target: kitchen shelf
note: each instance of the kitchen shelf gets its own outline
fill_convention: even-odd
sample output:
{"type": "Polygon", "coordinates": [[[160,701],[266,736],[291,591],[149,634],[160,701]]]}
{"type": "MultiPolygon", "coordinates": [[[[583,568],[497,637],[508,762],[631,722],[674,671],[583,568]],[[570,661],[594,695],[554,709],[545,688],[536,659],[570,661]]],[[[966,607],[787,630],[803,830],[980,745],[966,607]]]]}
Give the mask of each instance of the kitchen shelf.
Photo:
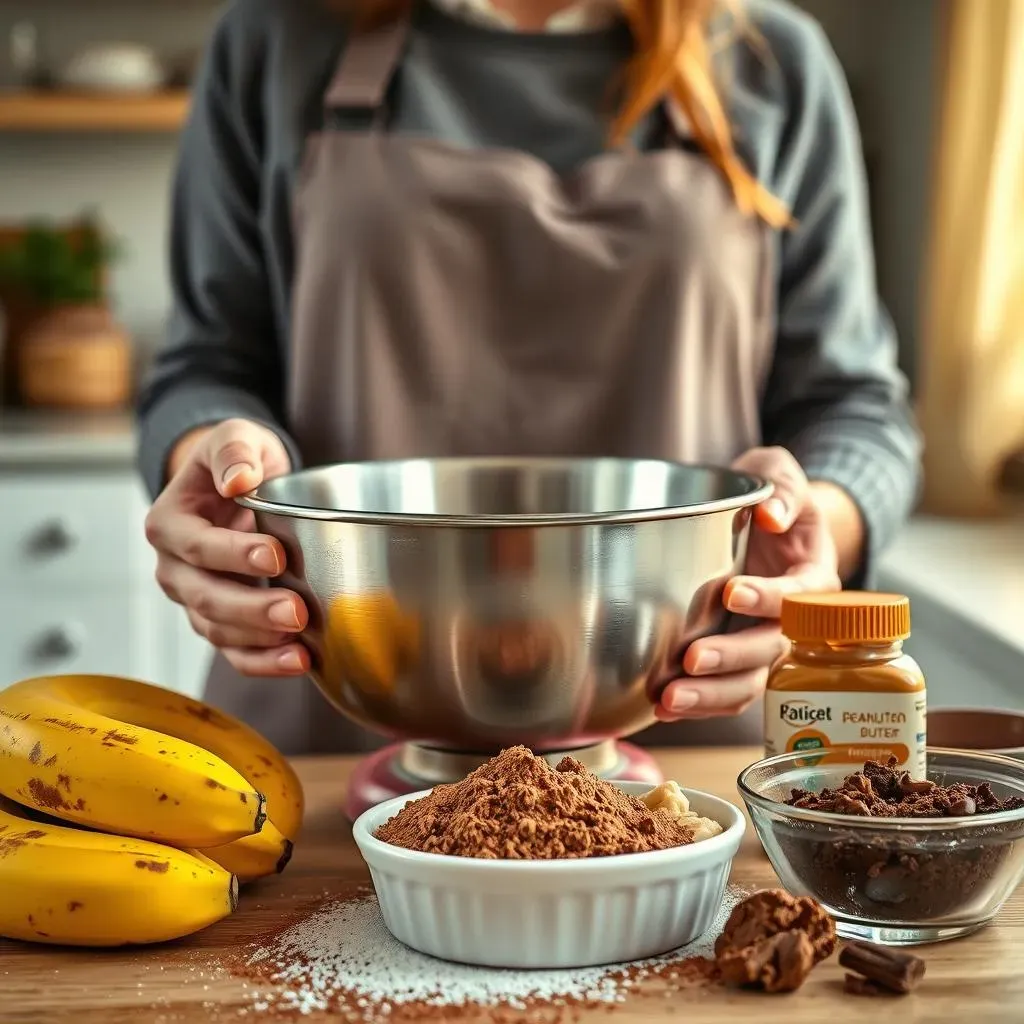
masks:
{"type": "Polygon", "coordinates": [[[23,132],[44,133],[67,132],[175,132],[182,126],[188,112],[189,94],[187,90],[175,90],[155,94],[135,95],[103,95],[67,92],[0,92],[0,132],[23,132]]]}

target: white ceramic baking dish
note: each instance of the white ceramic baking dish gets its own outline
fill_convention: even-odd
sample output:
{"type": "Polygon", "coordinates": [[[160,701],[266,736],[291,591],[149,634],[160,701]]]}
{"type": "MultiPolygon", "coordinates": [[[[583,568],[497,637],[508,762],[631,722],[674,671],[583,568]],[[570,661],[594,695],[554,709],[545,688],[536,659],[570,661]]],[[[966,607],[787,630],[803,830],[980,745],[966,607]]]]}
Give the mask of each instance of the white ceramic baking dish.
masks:
{"type": "MultiPolygon", "coordinates": [[[[723,899],[731,867],[746,825],[739,808],[706,793],[684,789],[693,810],[722,824],[723,833],[695,844],[659,851],[610,857],[539,861],[485,860],[411,851],[376,840],[374,832],[409,801],[426,795],[427,791],[387,801],[366,811],[354,823],[354,838],[370,870],[385,925],[398,940],[425,954],[461,963],[510,968],[578,967],[616,963],[659,955],[695,940],[711,927],[723,899]]],[[[644,783],[616,782],[625,791],[638,796],[651,788],[644,783]]]]}

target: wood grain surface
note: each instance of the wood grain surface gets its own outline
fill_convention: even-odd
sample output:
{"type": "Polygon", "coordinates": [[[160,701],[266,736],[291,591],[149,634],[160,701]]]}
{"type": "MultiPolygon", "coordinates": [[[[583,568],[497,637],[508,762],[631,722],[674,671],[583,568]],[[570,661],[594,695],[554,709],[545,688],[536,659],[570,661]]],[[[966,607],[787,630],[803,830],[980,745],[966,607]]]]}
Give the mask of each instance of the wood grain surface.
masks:
{"type": "MultiPolygon", "coordinates": [[[[251,987],[219,968],[238,949],[316,906],[328,894],[341,893],[369,879],[340,810],[343,790],[352,762],[346,759],[308,759],[297,763],[307,791],[307,820],[294,859],[285,874],[246,889],[238,910],[230,919],[182,943],[127,951],[73,951],[0,941],[0,1022],[70,1022],[176,1024],[280,1019],[261,1014],[251,987]]],[[[833,959],[816,970],[801,991],[783,996],[717,990],[641,991],[613,1009],[583,1014],[585,1020],[607,1020],[609,1024],[651,1024],[669,1020],[714,1024],[739,1018],[795,1024],[861,1022],[873,1015],[898,1013],[902,1022],[1024,1021],[1024,893],[1018,891],[993,925],[967,939],[925,947],[918,951],[927,959],[927,975],[919,990],[909,997],[849,997],[842,992],[842,972],[833,959]]],[[[668,777],[737,802],[734,781],[739,771],[759,754],[753,749],[658,751],[658,758],[668,777]]],[[[774,874],[750,828],[733,871],[733,881],[748,888],[775,885],[774,874]]]]}

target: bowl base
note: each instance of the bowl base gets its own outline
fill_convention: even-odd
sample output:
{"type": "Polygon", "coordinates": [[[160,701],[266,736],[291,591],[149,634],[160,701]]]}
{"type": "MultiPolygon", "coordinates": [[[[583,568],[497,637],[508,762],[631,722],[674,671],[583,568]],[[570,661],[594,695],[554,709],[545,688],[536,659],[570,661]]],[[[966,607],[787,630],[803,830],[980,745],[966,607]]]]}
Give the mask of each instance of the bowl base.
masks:
{"type": "Polygon", "coordinates": [[[988,925],[991,919],[969,924],[949,926],[886,925],[853,919],[847,919],[835,916],[836,931],[839,937],[848,940],[858,940],[888,946],[913,946],[937,943],[967,937],[988,925]]]}
{"type": "MultiPolygon", "coordinates": [[[[345,798],[344,811],[347,820],[354,821],[366,810],[386,800],[431,788],[436,781],[415,777],[403,768],[403,744],[399,743],[384,747],[360,761],[351,776],[345,798]]],[[[607,770],[594,772],[604,778],[645,783],[653,787],[665,780],[653,757],[645,750],[630,743],[619,741],[613,744],[616,756],[607,770]]]]}

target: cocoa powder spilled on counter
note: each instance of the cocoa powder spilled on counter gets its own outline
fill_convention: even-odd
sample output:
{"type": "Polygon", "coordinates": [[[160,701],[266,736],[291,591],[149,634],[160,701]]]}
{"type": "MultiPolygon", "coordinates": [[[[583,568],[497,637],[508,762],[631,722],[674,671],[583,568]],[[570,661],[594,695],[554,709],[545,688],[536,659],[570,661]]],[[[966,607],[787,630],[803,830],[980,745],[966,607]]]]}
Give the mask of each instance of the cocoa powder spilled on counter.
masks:
{"type": "Polygon", "coordinates": [[[357,1024],[415,1024],[422,1021],[457,1021],[511,1024],[528,1020],[534,1024],[572,1024],[585,1011],[612,1012],[651,998],[663,1004],[678,997],[685,1006],[713,989],[720,977],[713,955],[714,942],[744,891],[729,887],[718,916],[708,933],[688,946],[667,955],[626,964],[568,969],[511,970],[471,966],[439,960],[406,947],[387,931],[371,888],[324,902],[299,920],[267,933],[221,966],[244,981],[247,999],[238,1016],[259,1021],[333,1020],[357,1024]]]}
{"type": "Polygon", "coordinates": [[[663,811],[649,809],[643,802],[592,774],[581,762],[566,756],[554,767],[522,745],[505,750],[458,783],[436,786],[429,795],[410,803],[376,830],[378,840],[411,850],[485,859],[553,859],[609,856],[665,849],[693,842],[693,830],[663,811]]]}

